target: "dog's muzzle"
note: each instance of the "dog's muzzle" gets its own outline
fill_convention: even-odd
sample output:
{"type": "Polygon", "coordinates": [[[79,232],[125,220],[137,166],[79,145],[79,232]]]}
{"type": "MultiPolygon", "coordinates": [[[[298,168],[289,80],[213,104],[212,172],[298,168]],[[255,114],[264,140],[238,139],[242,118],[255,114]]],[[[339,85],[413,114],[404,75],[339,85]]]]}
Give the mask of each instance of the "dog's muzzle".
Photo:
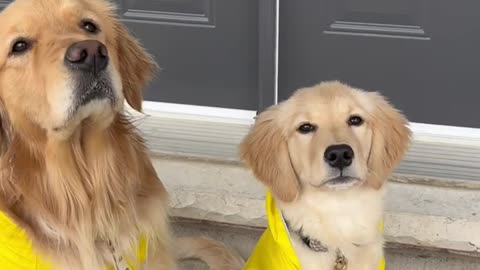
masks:
{"type": "Polygon", "coordinates": [[[77,108],[86,104],[93,100],[99,100],[104,99],[109,100],[111,104],[115,103],[110,75],[107,71],[109,60],[108,51],[105,45],[96,40],[86,40],[74,43],[67,49],[65,56],[65,64],[69,69],[74,80],[74,107],[72,108],[75,112],[77,108]]]}
{"type": "Polygon", "coordinates": [[[103,71],[104,71],[108,64],[109,60],[107,48],[101,42],[94,40],[85,40],[73,44],[67,49],[65,57],[65,63],[73,70],[88,73],[98,74],[103,71]]]}
{"type": "Polygon", "coordinates": [[[351,175],[351,166],[353,162],[355,155],[354,151],[350,145],[344,144],[337,144],[335,145],[331,145],[327,147],[324,153],[324,161],[328,164],[331,169],[332,177],[323,183],[324,186],[342,186],[347,187],[352,186],[361,180],[351,175]]]}

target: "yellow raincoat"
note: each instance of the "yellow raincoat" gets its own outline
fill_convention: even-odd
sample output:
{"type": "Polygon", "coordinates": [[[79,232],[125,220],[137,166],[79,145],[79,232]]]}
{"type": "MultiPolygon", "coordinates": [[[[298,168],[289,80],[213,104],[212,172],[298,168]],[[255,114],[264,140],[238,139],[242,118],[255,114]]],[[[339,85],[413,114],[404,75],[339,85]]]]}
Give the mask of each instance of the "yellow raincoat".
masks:
{"type": "MultiPolygon", "coordinates": [[[[8,217],[4,213],[0,211],[0,269],[11,270],[53,270],[48,261],[48,259],[39,257],[32,248],[31,244],[25,232],[20,228],[8,217]]],[[[141,270],[133,266],[137,265],[142,265],[145,260],[147,251],[146,246],[146,240],[141,238],[137,252],[137,262],[129,262],[130,269],[133,270],[141,270]]],[[[114,270],[113,265],[105,269],[114,270]]]]}
{"type": "MultiPolygon", "coordinates": [[[[269,191],[266,193],[265,204],[268,222],[268,226],[258,242],[244,268],[244,270],[301,270],[300,264],[292,246],[282,217],[280,211],[276,208],[274,200],[269,191]]],[[[382,258],[377,269],[378,270],[385,270],[385,260],[382,258]]],[[[383,226],[381,223],[380,230],[383,231],[383,226]]]]}

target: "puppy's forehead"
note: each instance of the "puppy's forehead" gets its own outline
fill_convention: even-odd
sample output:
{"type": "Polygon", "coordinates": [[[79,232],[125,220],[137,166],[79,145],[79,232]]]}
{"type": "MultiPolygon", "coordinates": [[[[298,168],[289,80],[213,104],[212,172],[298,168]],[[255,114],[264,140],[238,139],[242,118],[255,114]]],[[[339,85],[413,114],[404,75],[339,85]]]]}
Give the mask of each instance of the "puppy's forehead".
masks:
{"type": "Polygon", "coordinates": [[[294,101],[296,104],[297,108],[313,117],[319,117],[321,116],[332,117],[328,115],[332,112],[338,115],[360,113],[363,111],[369,111],[370,103],[366,93],[361,92],[346,85],[335,82],[330,82],[317,85],[313,87],[301,89],[294,96],[294,101]]]}

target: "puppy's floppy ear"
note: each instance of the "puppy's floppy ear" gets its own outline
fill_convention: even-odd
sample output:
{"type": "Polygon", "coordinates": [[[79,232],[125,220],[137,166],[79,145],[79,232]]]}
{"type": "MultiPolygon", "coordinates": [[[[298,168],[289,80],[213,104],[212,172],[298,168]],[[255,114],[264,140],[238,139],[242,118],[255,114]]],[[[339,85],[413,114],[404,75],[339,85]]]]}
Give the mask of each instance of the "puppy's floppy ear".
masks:
{"type": "Polygon", "coordinates": [[[278,105],[260,114],[257,119],[255,124],[240,146],[240,155],[242,160],[245,161],[246,165],[251,168],[256,177],[268,187],[274,196],[280,200],[287,202],[293,201],[299,193],[300,189],[297,177],[290,160],[287,143],[287,138],[283,135],[279,125],[276,120],[276,115],[278,112],[278,105]]]}
{"type": "Polygon", "coordinates": [[[380,188],[403,158],[407,151],[411,140],[411,132],[408,126],[408,121],[404,115],[396,109],[381,95],[372,91],[369,95],[375,107],[372,113],[372,127],[373,131],[371,149],[368,162],[368,166],[370,174],[368,180],[368,184],[372,187],[376,189],[380,188]]]}
{"type": "Polygon", "coordinates": [[[157,66],[153,58],[142,46],[137,39],[132,36],[124,25],[116,18],[114,18],[114,23],[115,39],[114,44],[118,55],[119,67],[119,71],[122,78],[123,90],[124,95],[129,105],[133,108],[138,111],[142,110],[143,91],[146,84],[151,78],[157,66]]]}

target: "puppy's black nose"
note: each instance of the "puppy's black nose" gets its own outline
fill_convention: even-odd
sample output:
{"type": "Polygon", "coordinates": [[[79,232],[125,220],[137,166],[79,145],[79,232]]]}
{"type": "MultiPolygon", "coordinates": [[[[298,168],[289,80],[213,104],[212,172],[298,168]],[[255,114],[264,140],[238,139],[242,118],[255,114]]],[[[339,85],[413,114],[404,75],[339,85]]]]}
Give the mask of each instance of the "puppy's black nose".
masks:
{"type": "Polygon", "coordinates": [[[341,145],[332,145],[328,147],[325,151],[324,156],[325,161],[332,167],[342,169],[351,165],[354,157],[354,152],[352,148],[348,145],[344,144],[339,144],[341,145]]]}
{"type": "Polygon", "coordinates": [[[86,41],[77,42],[73,44],[67,49],[65,57],[65,62],[73,68],[78,69],[84,71],[97,73],[105,69],[109,61],[107,48],[101,42],[94,40],[84,40],[86,41]]]}

